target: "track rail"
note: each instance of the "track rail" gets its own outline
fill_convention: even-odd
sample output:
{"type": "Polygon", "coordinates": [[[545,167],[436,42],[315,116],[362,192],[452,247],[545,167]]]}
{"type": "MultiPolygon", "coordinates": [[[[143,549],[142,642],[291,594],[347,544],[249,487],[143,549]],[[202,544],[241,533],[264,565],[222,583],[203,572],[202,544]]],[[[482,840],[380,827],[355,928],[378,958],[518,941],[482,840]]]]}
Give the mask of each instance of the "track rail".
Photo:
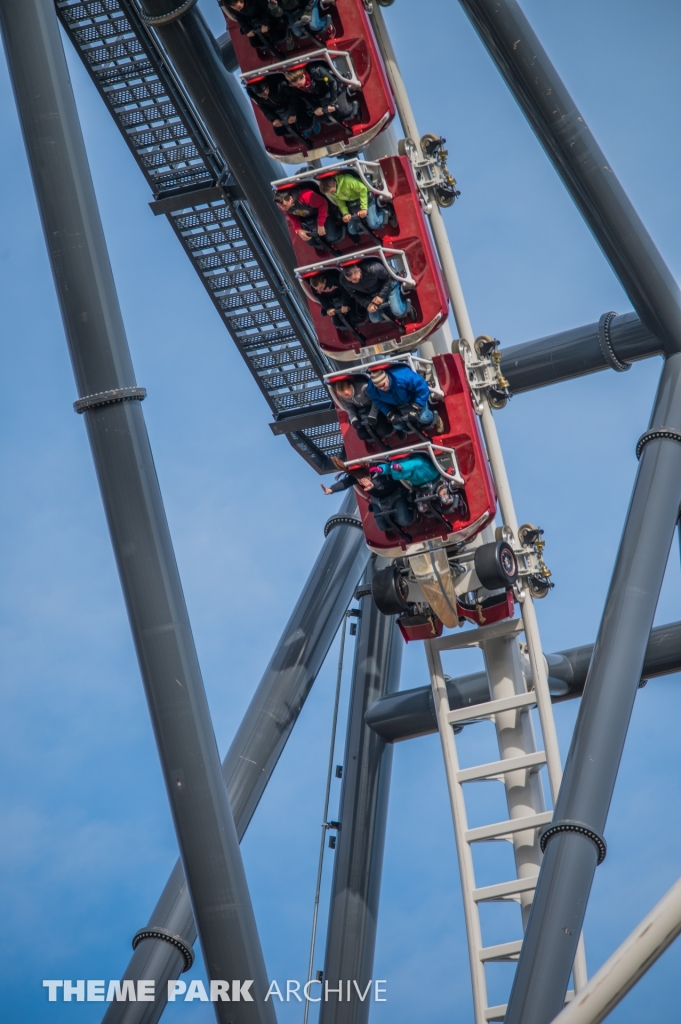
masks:
{"type": "MultiPolygon", "coordinates": [[[[129,0],[54,0],[59,18],[153,193],[152,211],[166,216],[273,413],[276,423],[284,427],[287,417],[309,414],[316,421],[330,417],[333,408],[321,378],[329,368],[316,346],[314,333],[307,313],[266,244],[247,202],[239,197],[230,182],[229,169],[192,110],[191,103],[169,71],[162,54],[129,0]]],[[[341,433],[335,420],[286,433],[291,445],[319,472],[328,472],[331,456],[344,454],[341,433]]]]}

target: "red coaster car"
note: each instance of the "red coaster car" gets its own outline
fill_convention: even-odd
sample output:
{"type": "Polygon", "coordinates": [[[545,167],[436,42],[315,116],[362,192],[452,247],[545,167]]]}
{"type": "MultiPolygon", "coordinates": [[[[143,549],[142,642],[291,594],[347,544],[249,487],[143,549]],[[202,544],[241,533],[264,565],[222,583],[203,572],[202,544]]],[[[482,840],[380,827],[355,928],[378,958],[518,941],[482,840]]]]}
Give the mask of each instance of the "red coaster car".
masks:
{"type": "MultiPolygon", "coordinates": [[[[362,441],[350,425],[347,413],[338,404],[332,385],[329,389],[338,407],[338,415],[346,451],[346,463],[349,469],[388,463],[406,453],[422,453],[439,465],[441,476],[460,488],[465,502],[452,512],[440,511],[434,514],[427,508],[405,529],[379,530],[374,514],[369,511],[369,497],[355,487],[367,544],[372,551],[391,559],[422,553],[429,546],[425,543],[439,540],[443,545],[471,540],[495,516],[496,495],[476,415],[473,408],[463,363],[459,355],[447,354],[424,360],[409,356],[377,362],[328,375],[325,379],[328,384],[347,378],[366,379],[367,371],[386,367],[395,362],[406,362],[426,379],[435,403],[434,409],[444,422],[444,433],[431,436],[428,442],[414,436],[414,443],[408,447],[394,433],[380,442],[362,441]]],[[[418,493],[413,497],[418,508],[418,493]]]]}
{"type": "MultiPolygon", "coordinates": [[[[367,189],[371,202],[380,204],[393,217],[384,226],[368,230],[364,227],[357,241],[346,231],[341,239],[329,245],[327,241],[313,246],[300,239],[296,231],[287,221],[297,263],[301,265],[309,263],[315,252],[331,255],[349,252],[376,244],[384,244],[391,248],[404,249],[402,235],[407,246],[416,237],[428,237],[424,214],[419,203],[413,202],[417,193],[410,162],[406,157],[392,156],[373,163],[357,158],[349,158],[317,169],[311,168],[272,182],[275,195],[291,191],[295,193],[308,188],[322,196],[320,182],[341,175],[350,175],[358,179],[367,189]],[[394,186],[391,192],[388,181],[394,186]],[[412,189],[408,187],[411,178],[412,189]]],[[[331,216],[340,221],[343,212],[326,196],[331,216]]]]}
{"type": "Polygon", "coordinates": [[[304,158],[315,159],[340,153],[348,149],[358,151],[385,128],[395,115],[394,101],[382,58],[362,0],[341,0],[323,5],[321,13],[331,15],[332,31],[316,37],[305,28],[301,36],[289,35],[289,43],[293,41],[293,50],[287,50],[281,45],[256,48],[242,32],[237,22],[223,6],[223,11],[243,77],[256,76],[277,63],[300,64],[303,56],[307,59],[319,59],[318,52],[328,47],[329,51],[345,55],[341,63],[351,66],[361,97],[361,114],[349,137],[346,132],[329,130],[333,126],[327,126],[305,146],[293,136],[281,138],[275,134],[270,123],[256,110],[258,120],[267,150],[284,162],[302,162],[304,158]]]}
{"type": "Polygon", "coordinates": [[[356,357],[378,356],[390,352],[411,351],[446,320],[448,313],[448,296],[423,210],[410,162],[407,157],[391,156],[374,163],[357,160],[344,161],[273,183],[277,190],[303,183],[317,190],[317,182],[323,178],[349,172],[360,178],[375,196],[385,200],[389,197],[395,221],[375,231],[381,248],[377,251],[369,234],[362,235],[367,241],[367,248],[357,251],[354,241],[347,236],[334,246],[340,255],[312,263],[310,255],[316,251],[291,232],[295,251],[302,264],[297,271],[310,301],[311,312],[322,351],[338,361],[355,361],[356,357]],[[305,281],[326,269],[335,270],[357,259],[379,257],[397,280],[401,280],[415,313],[401,325],[385,318],[378,324],[366,322],[356,328],[335,326],[329,317],[323,315],[318,297],[305,281]],[[354,251],[353,256],[343,258],[340,253],[354,251]]]}
{"type": "Polygon", "coordinates": [[[330,120],[326,118],[314,119],[314,126],[295,126],[284,134],[278,134],[255,102],[253,104],[266,151],[283,163],[296,163],[359,151],[386,128],[395,115],[394,101],[373,36],[368,28],[372,51],[364,39],[355,39],[353,47],[341,47],[335,40],[331,48],[319,48],[304,55],[275,62],[270,61],[266,68],[242,73],[240,77],[245,85],[251,88],[264,79],[274,83],[285,82],[284,74],[314,66],[325,65],[328,73],[347,94],[349,100],[357,104],[356,114],[343,123],[338,113],[330,120]]]}

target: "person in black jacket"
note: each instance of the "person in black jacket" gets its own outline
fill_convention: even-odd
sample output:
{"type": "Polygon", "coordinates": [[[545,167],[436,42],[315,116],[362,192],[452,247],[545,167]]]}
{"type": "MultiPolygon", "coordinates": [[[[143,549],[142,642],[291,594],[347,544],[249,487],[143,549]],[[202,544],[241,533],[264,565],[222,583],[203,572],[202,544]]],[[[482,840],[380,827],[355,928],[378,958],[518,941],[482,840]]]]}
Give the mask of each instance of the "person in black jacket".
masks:
{"type": "Polygon", "coordinates": [[[327,495],[345,490],[352,486],[358,486],[370,500],[369,509],[373,514],[378,527],[383,533],[397,528],[398,532],[403,533],[403,528],[409,526],[414,521],[415,513],[408,500],[409,493],[400,482],[393,479],[387,471],[374,473],[366,466],[349,472],[344,462],[336,457],[332,457],[332,462],[341,472],[336,482],[329,489],[322,483],[321,488],[327,495]]]}
{"type": "Polygon", "coordinates": [[[410,309],[410,304],[402,295],[400,283],[389,274],[382,261],[375,259],[367,259],[345,266],[340,271],[340,285],[357,303],[365,308],[371,322],[380,322],[383,317],[382,307],[388,305],[393,318],[399,319],[405,317],[410,309]]]}
{"type": "Polygon", "coordinates": [[[295,134],[311,125],[311,119],[296,96],[292,95],[283,78],[277,75],[268,75],[247,86],[247,91],[249,95],[272,125],[276,134],[280,136],[295,134]]]}
{"type": "Polygon", "coordinates": [[[363,309],[340,286],[340,276],[337,270],[329,269],[308,279],[308,283],[319,299],[322,315],[329,317],[334,325],[340,329],[355,328],[366,320],[366,315],[363,309]]]}
{"type": "Polygon", "coordinates": [[[278,53],[276,46],[283,41],[286,35],[287,27],[285,20],[276,17],[266,0],[222,0],[221,6],[225,7],[229,13],[239,25],[242,33],[246,36],[254,47],[271,49],[278,53]]]}
{"type": "Polygon", "coordinates": [[[344,124],[356,117],[359,111],[358,101],[351,101],[347,90],[325,62],[313,62],[303,67],[284,72],[289,85],[302,100],[309,112],[316,120],[317,125],[322,122],[329,123],[336,121],[344,124]]]}

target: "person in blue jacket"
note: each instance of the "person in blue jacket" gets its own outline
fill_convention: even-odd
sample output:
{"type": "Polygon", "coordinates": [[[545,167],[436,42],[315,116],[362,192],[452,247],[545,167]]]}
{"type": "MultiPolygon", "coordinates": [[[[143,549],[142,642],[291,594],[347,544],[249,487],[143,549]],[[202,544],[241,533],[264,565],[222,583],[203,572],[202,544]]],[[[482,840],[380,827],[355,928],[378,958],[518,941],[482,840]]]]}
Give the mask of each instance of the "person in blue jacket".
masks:
{"type": "Polygon", "coordinates": [[[370,371],[370,381],[367,387],[367,394],[379,410],[383,412],[398,430],[409,430],[409,420],[415,421],[419,428],[435,427],[435,433],[444,433],[444,425],[440,416],[435,414],[429,405],[429,389],[424,378],[410,368],[407,364],[395,363],[386,368],[370,371]]]}

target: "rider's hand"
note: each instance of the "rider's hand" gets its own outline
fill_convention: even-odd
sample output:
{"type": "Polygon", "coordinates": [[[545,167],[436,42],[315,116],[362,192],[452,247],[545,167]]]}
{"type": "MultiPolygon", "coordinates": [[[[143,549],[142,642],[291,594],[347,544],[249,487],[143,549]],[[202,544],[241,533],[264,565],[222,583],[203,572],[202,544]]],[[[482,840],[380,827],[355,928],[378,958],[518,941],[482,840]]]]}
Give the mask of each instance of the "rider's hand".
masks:
{"type": "Polygon", "coordinates": [[[296,117],[295,115],[288,117],[288,123],[291,124],[295,123],[296,121],[296,117]]]}
{"type": "Polygon", "coordinates": [[[366,218],[367,216],[368,211],[366,210],[362,210],[358,211],[358,216],[361,218],[366,218]]]}
{"type": "Polygon", "coordinates": [[[326,230],[324,226],[319,225],[317,229],[318,236],[322,236],[322,237],[326,235],[326,230]]]}
{"type": "Polygon", "coordinates": [[[261,32],[264,34],[268,32],[268,26],[264,25],[262,26],[261,27],[261,32]]]}
{"type": "Polygon", "coordinates": [[[380,298],[373,298],[367,307],[370,312],[375,312],[381,304],[380,298]]]}
{"type": "Polygon", "coordinates": [[[335,113],[336,109],[335,106],[328,106],[327,109],[327,114],[331,114],[335,113]]]}
{"type": "Polygon", "coordinates": [[[345,306],[341,306],[340,308],[340,312],[345,315],[349,312],[349,307],[345,306]]]}
{"type": "Polygon", "coordinates": [[[352,214],[345,214],[342,219],[344,223],[346,223],[350,222],[352,218],[352,214]]]}
{"type": "Polygon", "coordinates": [[[297,233],[300,238],[305,242],[309,241],[311,237],[310,233],[304,230],[299,230],[297,233]]]}
{"type": "Polygon", "coordinates": [[[323,491],[326,495],[333,493],[331,489],[326,487],[324,484],[320,485],[323,491]]]}
{"type": "Polygon", "coordinates": [[[319,107],[314,110],[315,115],[318,116],[323,116],[324,110],[320,107],[319,107]]]}
{"type": "Polygon", "coordinates": [[[281,120],[277,119],[276,119],[272,122],[275,127],[280,127],[283,125],[282,124],[281,120]]]}
{"type": "Polygon", "coordinates": [[[253,38],[254,36],[254,31],[250,30],[252,31],[247,32],[246,34],[248,38],[253,38]]]}

